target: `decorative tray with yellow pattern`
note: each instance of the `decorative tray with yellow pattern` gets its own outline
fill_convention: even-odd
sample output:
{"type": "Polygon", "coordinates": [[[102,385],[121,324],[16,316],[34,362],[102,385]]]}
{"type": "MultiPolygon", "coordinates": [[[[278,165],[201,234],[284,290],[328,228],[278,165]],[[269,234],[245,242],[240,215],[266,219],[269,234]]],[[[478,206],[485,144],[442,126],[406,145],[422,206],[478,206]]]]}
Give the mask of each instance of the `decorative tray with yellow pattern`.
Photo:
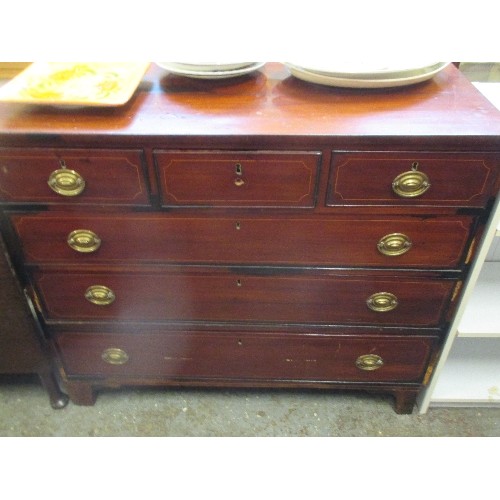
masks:
{"type": "Polygon", "coordinates": [[[32,64],[0,88],[0,101],[62,106],[119,106],[125,104],[132,96],[143,77],[150,63],[109,62],[75,62],[71,63],[37,62],[32,64]]]}

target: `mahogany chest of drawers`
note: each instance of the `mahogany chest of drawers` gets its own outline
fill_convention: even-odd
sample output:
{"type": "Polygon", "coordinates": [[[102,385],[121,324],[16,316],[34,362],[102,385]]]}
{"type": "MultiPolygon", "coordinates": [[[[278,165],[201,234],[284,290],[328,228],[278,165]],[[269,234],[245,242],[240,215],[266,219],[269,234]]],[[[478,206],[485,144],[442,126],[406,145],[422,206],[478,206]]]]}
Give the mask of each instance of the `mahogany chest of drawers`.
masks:
{"type": "Polygon", "coordinates": [[[296,80],[280,64],[268,64],[261,73],[224,81],[197,81],[169,75],[153,65],[130,102],[121,108],[69,110],[0,104],[0,180],[1,226],[13,263],[26,290],[69,397],[75,404],[93,404],[98,388],[137,385],[353,389],[393,393],[398,413],[411,412],[420,390],[427,383],[459,301],[461,289],[499,187],[500,125],[497,112],[452,65],[426,83],[398,89],[362,91],[321,87],[296,80]]]}

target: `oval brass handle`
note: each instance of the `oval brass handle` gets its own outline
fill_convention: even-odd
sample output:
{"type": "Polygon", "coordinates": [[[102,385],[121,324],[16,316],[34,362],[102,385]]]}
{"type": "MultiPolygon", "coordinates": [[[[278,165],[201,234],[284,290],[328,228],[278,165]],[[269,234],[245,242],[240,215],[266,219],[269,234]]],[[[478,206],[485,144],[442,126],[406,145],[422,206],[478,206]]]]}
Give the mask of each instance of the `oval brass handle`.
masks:
{"type": "Polygon", "coordinates": [[[99,248],[101,244],[101,240],[95,233],[90,230],[83,229],[79,229],[73,231],[68,235],[67,240],[68,245],[74,250],[81,253],[90,253],[94,252],[99,248]]]}
{"type": "Polygon", "coordinates": [[[396,296],[391,293],[387,292],[379,292],[372,295],[368,298],[366,302],[368,307],[372,310],[378,312],[386,312],[390,311],[394,309],[398,306],[398,300],[396,296]]]}
{"type": "Polygon", "coordinates": [[[236,178],[234,181],[234,184],[238,187],[242,186],[246,183],[245,182],[244,180],[240,178],[236,178]]]}
{"type": "Polygon", "coordinates": [[[119,348],[109,348],[102,351],[101,357],[105,362],[114,365],[122,365],[128,362],[129,358],[128,354],[123,350],[119,348]]]}
{"type": "Polygon", "coordinates": [[[402,233],[392,233],[386,235],[379,240],[377,247],[380,253],[387,256],[396,256],[401,255],[409,251],[412,246],[412,242],[408,236],[402,233]]]}
{"type": "Polygon", "coordinates": [[[86,289],[85,298],[90,302],[96,305],[102,306],[109,305],[114,301],[116,297],[113,291],[109,288],[105,286],[101,285],[93,285],[86,289]]]}
{"type": "Polygon", "coordinates": [[[358,357],[356,361],[356,367],[362,370],[368,371],[372,371],[381,368],[384,364],[383,360],[380,356],[373,354],[366,354],[358,357]]]}
{"type": "Polygon", "coordinates": [[[413,169],[399,175],[393,180],[392,187],[393,191],[399,196],[405,198],[412,198],[420,196],[426,192],[429,188],[430,184],[428,176],[422,172],[413,169]]]}
{"type": "Polygon", "coordinates": [[[51,189],[58,194],[69,197],[81,194],[85,188],[85,181],[81,175],[76,171],[65,168],[61,168],[52,172],[49,177],[48,184],[51,189]]]}

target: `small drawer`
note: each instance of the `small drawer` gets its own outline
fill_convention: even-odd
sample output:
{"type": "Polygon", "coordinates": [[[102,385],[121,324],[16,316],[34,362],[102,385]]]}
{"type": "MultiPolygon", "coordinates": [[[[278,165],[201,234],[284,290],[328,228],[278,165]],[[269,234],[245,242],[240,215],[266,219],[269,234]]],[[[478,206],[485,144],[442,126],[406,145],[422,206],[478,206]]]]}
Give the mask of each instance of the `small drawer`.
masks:
{"type": "Polygon", "coordinates": [[[111,377],[138,378],[203,379],[260,380],[342,382],[401,382],[416,383],[422,380],[429,359],[437,344],[437,338],[424,336],[406,337],[391,336],[293,335],[270,333],[175,332],[132,334],[98,333],[61,333],[56,336],[56,344],[61,356],[66,375],[70,377],[111,377]]]}
{"type": "Polygon", "coordinates": [[[44,203],[139,205],[148,205],[150,201],[143,163],[142,151],[136,150],[127,150],[25,149],[21,150],[7,149],[0,149],[0,201],[7,203],[44,203]]]}
{"type": "Polygon", "coordinates": [[[438,327],[443,321],[456,282],[451,280],[411,277],[403,274],[390,276],[355,272],[314,274],[283,272],[262,276],[243,271],[212,268],[185,270],[151,270],[135,272],[94,272],[34,271],[35,284],[44,316],[50,321],[106,321],[113,320],[134,321],[227,322],[319,324],[348,324],[393,326],[438,327]]]}
{"type": "Polygon", "coordinates": [[[320,152],[277,152],[199,151],[155,151],[155,159],[159,174],[162,202],[164,206],[221,206],[244,207],[314,207],[318,172],[321,156],[320,152]]]}
{"type": "Polygon", "coordinates": [[[329,190],[327,196],[327,205],[429,205],[477,207],[483,207],[495,191],[494,181],[500,164],[500,156],[491,153],[477,154],[455,153],[385,152],[343,152],[333,151],[329,190]]]}
{"type": "Polygon", "coordinates": [[[311,219],[306,216],[224,217],[196,217],[173,214],[133,214],[95,215],[85,214],[59,215],[51,213],[11,215],[11,220],[20,239],[26,261],[30,263],[44,263],[107,264],[124,262],[221,264],[236,265],[320,265],[342,267],[346,266],[450,269],[459,267],[465,256],[470,233],[475,219],[467,216],[445,217],[325,217],[311,219]],[[76,230],[93,235],[99,240],[99,247],[88,243],[92,248],[78,248],[70,242],[76,230]]]}

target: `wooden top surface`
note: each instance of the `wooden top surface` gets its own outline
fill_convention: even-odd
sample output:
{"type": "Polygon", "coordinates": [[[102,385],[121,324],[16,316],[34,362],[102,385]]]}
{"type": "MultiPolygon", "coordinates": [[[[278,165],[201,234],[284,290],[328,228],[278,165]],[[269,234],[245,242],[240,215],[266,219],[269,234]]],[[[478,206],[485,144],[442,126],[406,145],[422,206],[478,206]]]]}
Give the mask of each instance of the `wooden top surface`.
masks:
{"type": "Polygon", "coordinates": [[[459,137],[478,146],[500,146],[500,112],[451,64],[429,81],[409,86],[386,89],[343,89],[307,83],[292,76],[286,67],[278,63],[267,63],[264,68],[252,74],[232,79],[211,81],[185,78],[170,74],[153,63],[131,100],[123,107],[69,109],[20,104],[0,103],[0,146],[31,140],[36,143],[48,138],[64,140],[69,134],[75,143],[103,136],[111,145],[127,138],[154,139],[180,138],[191,141],[195,138],[208,138],[230,140],[246,138],[251,142],[257,137],[299,138],[304,141],[338,138],[392,137],[397,138],[432,139],[447,137],[456,142],[459,137]]]}

